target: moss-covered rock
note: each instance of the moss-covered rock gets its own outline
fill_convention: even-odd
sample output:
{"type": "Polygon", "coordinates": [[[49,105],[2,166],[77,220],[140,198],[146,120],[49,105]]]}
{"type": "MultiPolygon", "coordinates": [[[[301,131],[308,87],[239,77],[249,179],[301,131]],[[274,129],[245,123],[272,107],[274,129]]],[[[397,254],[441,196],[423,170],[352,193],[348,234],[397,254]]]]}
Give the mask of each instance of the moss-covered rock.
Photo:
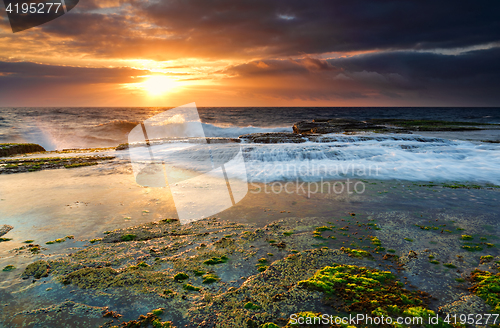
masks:
{"type": "Polygon", "coordinates": [[[26,279],[30,277],[34,277],[35,279],[39,279],[43,277],[47,277],[49,274],[50,270],[50,266],[48,262],[41,260],[39,260],[27,266],[23,273],[21,277],[24,279],[26,279]]]}
{"type": "Polygon", "coordinates": [[[343,307],[346,312],[359,312],[370,313],[377,309],[390,314],[399,314],[409,307],[423,305],[427,297],[425,293],[406,290],[391,272],[350,265],[334,264],[335,265],[325,267],[317,272],[309,279],[300,281],[298,285],[308,289],[321,291],[325,293],[327,299],[333,297],[342,299],[344,303],[343,307]]]}
{"type": "Polygon", "coordinates": [[[488,305],[492,306],[494,312],[500,314],[500,273],[494,274],[488,271],[474,270],[471,274],[471,280],[476,283],[469,289],[478,296],[485,300],[488,305]]]}
{"type": "Polygon", "coordinates": [[[10,144],[0,144],[0,157],[4,157],[13,155],[29,153],[38,152],[42,152],[46,151],[43,147],[37,144],[33,144],[29,143],[25,144],[18,144],[12,143],[10,144]]]}

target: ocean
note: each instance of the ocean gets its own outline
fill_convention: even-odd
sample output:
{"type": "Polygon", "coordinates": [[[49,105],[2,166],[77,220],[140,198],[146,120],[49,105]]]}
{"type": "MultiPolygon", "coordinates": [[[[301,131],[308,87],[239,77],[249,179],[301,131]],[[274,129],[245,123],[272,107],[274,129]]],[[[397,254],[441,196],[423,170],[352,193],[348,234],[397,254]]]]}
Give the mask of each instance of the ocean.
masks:
{"type": "MultiPolygon", "coordinates": [[[[318,142],[271,144],[240,144],[243,150],[249,181],[270,182],[281,180],[295,180],[318,181],[322,179],[366,178],[383,179],[398,179],[416,181],[461,181],[500,184],[500,144],[481,142],[481,137],[500,130],[481,132],[439,133],[389,134],[364,134],[360,136],[336,135],[325,142],[318,142]],[[464,137],[468,133],[475,136],[473,142],[464,137]]],[[[21,142],[33,142],[41,145],[47,150],[57,150],[75,148],[113,147],[126,142],[129,131],[142,121],[162,112],[169,108],[0,108],[0,143],[21,142]]],[[[423,119],[487,123],[500,123],[500,108],[324,108],[300,107],[266,108],[235,107],[231,108],[206,107],[198,109],[206,137],[237,137],[244,134],[270,132],[292,132],[293,123],[320,118],[349,118],[361,120],[372,118],[423,119]]],[[[187,167],[196,169],[197,155],[182,156],[187,167]]],[[[225,155],[229,156],[233,152],[228,150],[225,155]]]]}

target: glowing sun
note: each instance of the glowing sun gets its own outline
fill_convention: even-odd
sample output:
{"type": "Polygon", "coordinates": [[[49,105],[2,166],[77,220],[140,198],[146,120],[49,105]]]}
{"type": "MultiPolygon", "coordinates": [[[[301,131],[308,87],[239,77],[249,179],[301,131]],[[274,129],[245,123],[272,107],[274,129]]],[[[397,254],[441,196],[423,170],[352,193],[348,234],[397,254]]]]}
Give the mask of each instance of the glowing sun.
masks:
{"type": "Polygon", "coordinates": [[[170,91],[177,86],[177,82],[173,80],[166,76],[160,75],[155,75],[148,77],[145,81],[141,83],[141,88],[148,92],[151,96],[158,96],[166,93],[170,91]]]}

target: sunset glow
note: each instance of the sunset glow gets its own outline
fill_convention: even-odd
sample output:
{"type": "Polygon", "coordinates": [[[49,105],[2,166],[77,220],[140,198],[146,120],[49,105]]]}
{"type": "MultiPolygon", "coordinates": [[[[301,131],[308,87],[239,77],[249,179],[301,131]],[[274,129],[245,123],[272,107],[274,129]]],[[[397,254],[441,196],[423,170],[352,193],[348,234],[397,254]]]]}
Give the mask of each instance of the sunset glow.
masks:
{"type": "Polygon", "coordinates": [[[373,16],[371,1],[361,5],[320,2],[313,4],[256,1],[250,6],[242,3],[212,2],[197,0],[179,1],[103,1],[89,0],[78,4],[71,12],[49,23],[13,34],[6,14],[0,17],[0,106],[100,106],[107,103],[116,106],[174,106],[195,102],[200,106],[495,106],[500,104],[497,64],[500,51],[498,40],[499,23],[494,9],[479,4],[473,10],[462,4],[452,6],[439,2],[420,12],[418,2],[408,5],[418,11],[414,15],[404,1],[380,4],[380,13],[373,16]],[[62,95],[55,98],[51,90],[64,90],[62,95]],[[412,20],[399,20],[410,12],[412,20]],[[415,26],[425,27],[416,31],[415,26]]]}
{"type": "Polygon", "coordinates": [[[140,83],[140,87],[144,90],[151,96],[160,96],[172,91],[179,84],[171,78],[161,75],[154,75],[147,78],[144,82],[140,83]]]}

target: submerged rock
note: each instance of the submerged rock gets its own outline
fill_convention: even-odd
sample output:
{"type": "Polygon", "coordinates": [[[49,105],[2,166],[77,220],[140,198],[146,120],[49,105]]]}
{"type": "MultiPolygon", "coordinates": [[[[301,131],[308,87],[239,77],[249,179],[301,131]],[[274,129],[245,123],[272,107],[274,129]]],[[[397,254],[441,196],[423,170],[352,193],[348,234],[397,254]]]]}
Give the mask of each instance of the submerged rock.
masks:
{"type": "Polygon", "coordinates": [[[260,133],[248,134],[238,137],[243,141],[254,143],[302,143],[308,141],[308,139],[294,133],[288,133],[281,132],[277,133],[260,133]]]}
{"type": "Polygon", "coordinates": [[[294,124],[293,129],[294,133],[299,134],[325,134],[334,133],[353,132],[371,130],[369,131],[378,130],[387,130],[387,126],[377,125],[370,122],[365,122],[348,119],[331,119],[329,120],[315,120],[311,122],[302,121],[294,124]]]}
{"type": "Polygon", "coordinates": [[[8,225],[2,225],[0,228],[0,237],[6,234],[15,227],[8,225]]]}

